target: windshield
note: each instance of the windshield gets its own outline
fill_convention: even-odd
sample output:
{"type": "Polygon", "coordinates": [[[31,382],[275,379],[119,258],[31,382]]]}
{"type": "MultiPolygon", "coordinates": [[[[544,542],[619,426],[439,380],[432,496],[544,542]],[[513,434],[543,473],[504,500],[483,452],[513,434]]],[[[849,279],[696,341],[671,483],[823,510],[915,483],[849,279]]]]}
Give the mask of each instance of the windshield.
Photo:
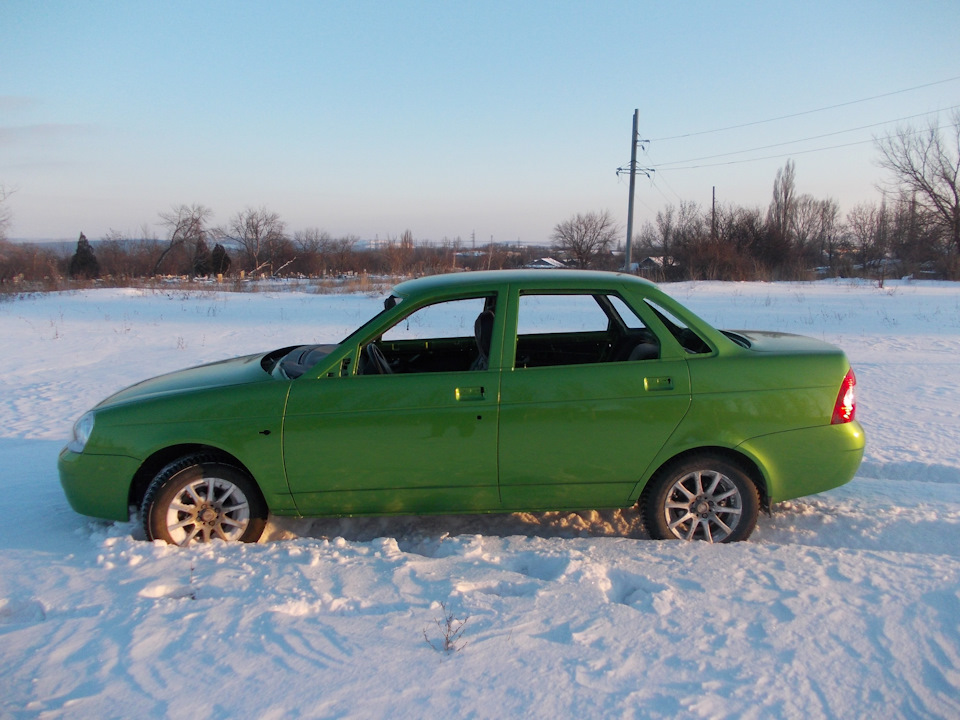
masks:
{"type": "MultiPolygon", "coordinates": [[[[341,344],[322,344],[306,345],[282,348],[271,352],[262,359],[261,364],[267,372],[279,371],[285,379],[295,379],[303,375],[311,368],[324,359],[341,344]]],[[[372,318],[359,327],[363,327],[380,316],[392,310],[402,301],[402,297],[392,294],[383,299],[383,309],[372,318]]]]}
{"type": "MultiPolygon", "coordinates": [[[[361,328],[373,322],[383,315],[389,312],[404,300],[399,296],[391,294],[384,299],[383,304],[383,309],[359,326],[357,327],[361,328]]],[[[353,334],[352,333],[342,340],[341,343],[353,334]]]]}

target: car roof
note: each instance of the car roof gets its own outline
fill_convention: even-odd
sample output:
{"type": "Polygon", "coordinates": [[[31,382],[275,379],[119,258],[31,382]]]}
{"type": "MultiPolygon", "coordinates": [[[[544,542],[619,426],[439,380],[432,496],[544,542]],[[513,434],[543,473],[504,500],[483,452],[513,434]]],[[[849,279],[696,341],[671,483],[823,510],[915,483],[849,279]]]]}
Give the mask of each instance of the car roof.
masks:
{"type": "Polygon", "coordinates": [[[563,290],[616,288],[628,284],[640,285],[647,288],[656,287],[650,281],[624,273],[581,270],[517,269],[512,270],[470,271],[428,276],[402,282],[394,288],[394,294],[403,297],[453,291],[474,289],[481,290],[509,284],[521,284],[530,289],[552,289],[563,290]]]}

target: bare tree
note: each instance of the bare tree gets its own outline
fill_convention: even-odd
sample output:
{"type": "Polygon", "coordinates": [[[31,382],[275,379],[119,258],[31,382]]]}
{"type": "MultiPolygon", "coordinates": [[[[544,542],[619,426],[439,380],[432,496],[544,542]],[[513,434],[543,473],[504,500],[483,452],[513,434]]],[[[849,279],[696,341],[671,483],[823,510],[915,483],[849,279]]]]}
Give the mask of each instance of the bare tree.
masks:
{"type": "Polygon", "coordinates": [[[414,254],[414,240],[412,232],[408,228],[398,239],[388,238],[387,244],[382,250],[384,256],[387,264],[388,270],[391,275],[398,276],[409,269],[410,262],[414,254]]]}
{"type": "Polygon", "coordinates": [[[98,246],[98,259],[101,271],[105,274],[117,278],[124,278],[133,274],[129,271],[129,250],[126,246],[128,241],[120,231],[111,228],[103,237],[98,246]]]}
{"type": "Polygon", "coordinates": [[[871,267],[878,265],[882,275],[884,270],[883,259],[888,247],[889,224],[888,213],[885,203],[878,207],[870,203],[862,203],[857,205],[846,214],[846,225],[850,236],[858,250],[859,258],[865,272],[869,272],[871,267]]]}
{"type": "Polygon", "coordinates": [[[676,225],[675,220],[675,209],[672,204],[668,204],[663,210],[657,212],[656,221],[656,226],[662,253],[662,264],[664,277],[668,279],[669,275],[668,269],[673,263],[675,250],[674,245],[676,225]]]}
{"type": "Polygon", "coordinates": [[[269,268],[272,275],[280,270],[280,266],[292,259],[286,257],[289,244],[289,240],[285,234],[285,225],[278,213],[269,211],[262,205],[259,209],[249,208],[237,213],[230,221],[227,227],[219,229],[218,234],[236,243],[245,255],[248,269],[253,273],[269,268]]]}
{"type": "Polygon", "coordinates": [[[708,236],[707,225],[703,212],[699,204],[693,201],[681,201],[676,222],[675,238],[678,242],[688,244],[695,243],[708,236]]]}
{"type": "Polygon", "coordinates": [[[293,236],[293,241],[299,256],[298,265],[308,276],[321,276],[326,274],[327,257],[331,249],[332,239],[328,233],[317,228],[313,227],[304,230],[296,231],[293,236]]]}
{"type": "Polygon", "coordinates": [[[748,208],[732,205],[720,205],[717,209],[717,241],[720,245],[727,266],[722,268],[723,279],[736,280],[745,280],[754,279],[762,268],[755,255],[756,248],[762,247],[766,231],[762,211],[758,208],[748,208]]]}
{"type": "Polygon", "coordinates": [[[777,170],[773,190],[773,195],[768,211],[768,224],[771,230],[785,246],[789,241],[791,227],[797,210],[797,202],[795,180],[795,165],[789,158],[784,167],[777,170]]]}
{"type": "MultiPolygon", "coordinates": [[[[937,265],[950,260],[949,254],[945,257],[943,250],[943,237],[942,226],[936,222],[934,216],[923,208],[916,197],[901,196],[893,207],[890,216],[890,248],[901,263],[901,268],[908,272],[916,272],[931,262],[937,265]]],[[[941,266],[949,275],[951,268],[941,266]]]]}
{"type": "Polygon", "coordinates": [[[731,204],[718,206],[718,232],[722,239],[733,247],[736,253],[741,256],[752,256],[756,247],[762,244],[765,229],[762,211],[758,208],[747,208],[731,204]]]}
{"type": "Polygon", "coordinates": [[[0,238],[0,285],[4,285],[9,282],[57,282],[61,277],[63,259],[59,254],[42,244],[26,243],[14,243],[0,238]]]}
{"type": "Polygon", "coordinates": [[[7,240],[7,233],[13,215],[6,201],[14,191],[0,183],[0,283],[5,283],[10,279],[23,273],[22,247],[18,247],[7,240]]]}
{"type": "Polygon", "coordinates": [[[359,239],[357,236],[348,235],[333,240],[330,247],[331,259],[333,272],[338,275],[347,271],[349,265],[359,239]]]}
{"type": "Polygon", "coordinates": [[[788,160],[785,166],[777,171],[773,188],[772,198],[767,212],[765,233],[761,243],[755,248],[755,257],[767,268],[778,274],[790,263],[791,245],[791,226],[797,207],[795,180],[795,167],[792,160],[788,160]]]}
{"type": "Polygon", "coordinates": [[[716,279],[720,262],[717,244],[712,238],[711,225],[699,204],[692,201],[681,201],[676,217],[674,233],[674,257],[690,279],[716,279]]]}
{"type": "Polygon", "coordinates": [[[556,225],[551,238],[554,243],[554,248],[560,252],[568,255],[574,259],[578,267],[585,268],[593,264],[600,255],[608,252],[618,237],[620,230],[607,210],[598,213],[593,212],[577,215],[556,225]]]}
{"type": "Polygon", "coordinates": [[[204,240],[207,233],[206,223],[212,215],[211,209],[199,204],[188,205],[182,204],[172,208],[170,212],[159,213],[161,224],[168,228],[168,244],[158,258],[153,269],[154,276],[159,273],[160,267],[164,260],[171,251],[189,242],[195,244],[204,240]]]}
{"type": "Polygon", "coordinates": [[[942,228],[953,251],[960,251],[960,185],[957,180],[960,173],[960,111],[954,111],[950,117],[950,123],[942,127],[938,122],[931,122],[925,131],[906,126],[899,128],[895,134],[875,140],[881,156],[878,164],[893,175],[892,185],[907,197],[911,197],[942,228]]]}
{"type": "Polygon", "coordinates": [[[213,267],[210,250],[205,239],[201,236],[196,240],[192,262],[192,266],[194,275],[200,277],[210,276],[213,267]]]}
{"type": "Polygon", "coordinates": [[[12,219],[12,213],[9,207],[6,203],[7,199],[16,191],[0,183],[0,241],[6,241],[7,237],[7,232],[12,219]]]}
{"type": "Polygon", "coordinates": [[[842,231],[840,220],[840,210],[839,205],[834,199],[826,199],[817,202],[817,232],[818,254],[820,258],[825,257],[830,268],[836,270],[841,259],[846,258],[848,265],[850,260],[846,256],[846,252],[849,248],[849,244],[842,231]]]}
{"type": "Polygon", "coordinates": [[[820,202],[811,195],[804,194],[795,198],[792,210],[787,219],[788,225],[788,236],[793,252],[794,258],[802,264],[803,261],[818,263],[817,252],[817,245],[820,223],[820,202]]]}

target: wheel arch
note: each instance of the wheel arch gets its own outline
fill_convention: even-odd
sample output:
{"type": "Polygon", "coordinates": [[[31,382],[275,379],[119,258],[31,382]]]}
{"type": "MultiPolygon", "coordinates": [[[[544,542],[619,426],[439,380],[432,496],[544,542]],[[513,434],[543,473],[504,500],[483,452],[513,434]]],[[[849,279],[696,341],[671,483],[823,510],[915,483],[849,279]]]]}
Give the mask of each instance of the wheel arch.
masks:
{"type": "Polygon", "coordinates": [[[236,467],[245,473],[251,478],[263,497],[263,491],[256,479],[246,466],[234,456],[224,450],[211,446],[200,444],[180,444],[163,448],[147,458],[141,465],[132,479],[128,496],[128,506],[139,509],[148,487],[153,479],[161,470],[172,462],[193,455],[202,455],[207,459],[236,467]]]}
{"type": "Polygon", "coordinates": [[[693,457],[701,455],[713,455],[718,456],[740,467],[747,475],[755,486],[759,495],[761,509],[770,512],[770,497],[765,476],[756,461],[748,455],[728,447],[716,446],[701,446],[683,451],[660,464],[655,471],[651,473],[637,498],[637,504],[642,505],[648,492],[655,484],[655,480],[674,466],[682,463],[693,457]]]}

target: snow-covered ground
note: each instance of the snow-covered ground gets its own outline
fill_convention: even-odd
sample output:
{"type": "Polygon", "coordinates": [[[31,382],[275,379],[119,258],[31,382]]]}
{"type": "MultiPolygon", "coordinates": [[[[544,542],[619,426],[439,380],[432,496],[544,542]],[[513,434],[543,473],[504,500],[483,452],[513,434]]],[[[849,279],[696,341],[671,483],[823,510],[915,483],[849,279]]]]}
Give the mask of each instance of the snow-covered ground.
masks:
{"type": "Polygon", "coordinates": [[[55,459],[75,418],[110,392],[154,374],[217,359],[302,342],[337,341],[381,307],[379,296],[105,290],[35,296],[0,303],[0,635],[0,717],[351,718],[510,717],[879,718],[960,717],[960,286],[954,284],[821,282],[812,284],[684,283],[665,288],[716,326],[802,332],[844,347],[858,375],[859,415],[869,439],[864,463],[853,483],[824,494],[778,505],[746,544],[715,546],[646,540],[633,511],[432,518],[273,520],[260,544],[179,549],[138,540],[135,525],[96,522],[73,513],[59,488],[55,459]],[[463,632],[444,653],[444,619],[463,632]]]}

